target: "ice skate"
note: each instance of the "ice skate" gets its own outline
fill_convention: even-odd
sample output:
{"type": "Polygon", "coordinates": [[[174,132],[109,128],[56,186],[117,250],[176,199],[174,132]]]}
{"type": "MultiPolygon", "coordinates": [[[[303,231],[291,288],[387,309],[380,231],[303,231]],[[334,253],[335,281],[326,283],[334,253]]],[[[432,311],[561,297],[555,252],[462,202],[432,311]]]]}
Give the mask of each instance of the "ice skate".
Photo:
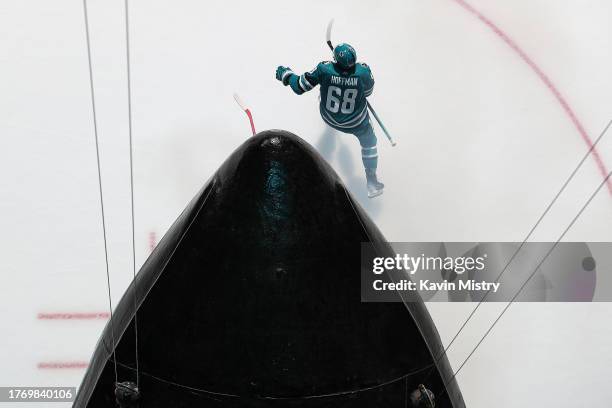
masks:
{"type": "Polygon", "coordinates": [[[366,169],[367,188],[368,192],[368,197],[373,198],[382,194],[384,188],[384,184],[378,181],[376,174],[376,169],[366,169]]]}

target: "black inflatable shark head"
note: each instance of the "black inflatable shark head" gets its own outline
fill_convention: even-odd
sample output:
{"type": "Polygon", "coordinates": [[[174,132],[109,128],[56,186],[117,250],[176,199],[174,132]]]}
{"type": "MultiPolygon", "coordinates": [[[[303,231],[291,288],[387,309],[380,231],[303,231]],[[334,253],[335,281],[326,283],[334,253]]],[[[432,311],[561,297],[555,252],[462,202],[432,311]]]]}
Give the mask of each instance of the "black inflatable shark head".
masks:
{"type": "Polygon", "coordinates": [[[116,356],[118,382],[136,381],[136,335],[133,324],[137,316],[138,376],[141,408],[197,407],[405,407],[408,390],[415,389],[427,377],[427,388],[444,391],[435,406],[459,408],[465,406],[455,381],[444,385],[452,376],[446,357],[435,364],[434,356],[441,356],[442,348],[437,332],[422,302],[400,303],[363,303],[360,298],[360,243],[370,242],[385,251],[391,252],[379,230],[349,195],[338,176],[306,142],[289,132],[273,130],[260,133],[247,141],[232,154],[181,214],[140,271],[118,306],[99,343],[73,406],[93,408],[115,406],[114,360],[116,356]]]}

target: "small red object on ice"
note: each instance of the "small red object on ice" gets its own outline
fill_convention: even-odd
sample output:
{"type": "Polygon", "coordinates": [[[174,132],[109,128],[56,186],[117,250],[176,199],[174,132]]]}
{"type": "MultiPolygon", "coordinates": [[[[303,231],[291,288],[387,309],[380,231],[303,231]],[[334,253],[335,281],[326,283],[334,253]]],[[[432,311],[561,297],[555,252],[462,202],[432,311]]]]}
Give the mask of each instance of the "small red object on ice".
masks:
{"type": "Polygon", "coordinates": [[[234,93],[234,98],[240,107],[247,115],[249,119],[252,131],[252,134],[255,136],[256,132],[252,115],[250,111],[246,106],[238,94],[234,93]]]}

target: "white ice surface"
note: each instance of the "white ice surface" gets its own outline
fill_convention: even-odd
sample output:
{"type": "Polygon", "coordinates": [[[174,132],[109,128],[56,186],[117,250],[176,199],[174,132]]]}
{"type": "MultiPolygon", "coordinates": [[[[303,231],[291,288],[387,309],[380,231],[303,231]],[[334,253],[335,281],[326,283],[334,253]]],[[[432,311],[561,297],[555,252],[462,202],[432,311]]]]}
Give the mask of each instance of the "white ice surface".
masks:
{"type": "MultiPolygon", "coordinates": [[[[566,112],[535,72],[489,27],[452,0],[410,1],[186,1],[132,0],[131,12],[137,265],[147,259],[150,232],[161,236],[191,197],[250,132],[248,121],[231,96],[235,90],[250,104],[257,129],[280,128],[290,130],[321,149],[390,241],[521,241],[588,148],[566,112]],[[399,144],[393,149],[379,131],[380,175],[387,187],[382,198],[367,201],[357,145],[351,136],[327,131],[318,114],[316,91],[298,98],[274,79],[275,66],[282,64],[301,72],[330,57],[324,39],[326,23],[335,16],[333,40],[350,42],[373,70],[377,83],[371,101],[399,144]]],[[[78,385],[85,370],[39,370],[37,364],[44,361],[87,361],[103,328],[104,321],[39,321],[39,312],[103,311],[108,309],[82,7],[79,1],[4,0],[0,4],[0,309],[0,385],[78,385]]],[[[607,381],[612,377],[612,304],[515,304],[457,377],[468,407],[547,407],[608,406],[612,393],[607,381]]],[[[557,86],[593,140],[612,117],[612,57],[609,1],[474,0],[470,3],[510,36],[557,86]]],[[[113,300],[118,300],[131,278],[130,215],[123,1],[91,0],[89,5],[113,300]]],[[[590,158],[532,239],[555,240],[603,176],[590,158]]],[[[612,195],[604,188],[566,237],[568,241],[612,241],[612,195]]],[[[449,353],[452,365],[459,365],[503,305],[486,305],[449,353]]],[[[474,304],[428,304],[445,344],[449,341],[474,304]]],[[[607,167],[612,167],[612,134],[603,140],[598,149],[607,167]]]]}

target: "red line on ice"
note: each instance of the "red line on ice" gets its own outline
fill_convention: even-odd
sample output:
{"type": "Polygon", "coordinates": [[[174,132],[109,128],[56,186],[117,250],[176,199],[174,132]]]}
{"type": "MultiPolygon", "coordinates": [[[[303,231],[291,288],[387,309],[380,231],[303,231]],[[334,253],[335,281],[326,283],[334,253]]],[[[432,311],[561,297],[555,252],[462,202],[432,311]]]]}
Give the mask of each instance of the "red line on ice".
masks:
{"type": "Polygon", "coordinates": [[[64,362],[60,361],[55,362],[41,362],[37,364],[38,369],[84,369],[88,367],[88,362],[84,361],[66,361],[64,362]]]}
{"type": "Polygon", "coordinates": [[[149,248],[151,252],[154,250],[157,244],[156,232],[152,231],[149,234],[149,248]]]}
{"type": "Polygon", "coordinates": [[[37,314],[37,319],[42,320],[107,320],[110,316],[110,312],[54,312],[50,313],[46,312],[42,312],[37,314]]]}
{"type": "MultiPolygon", "coordinates": [[[[487,26],[502,40],[515,51],[524,62],[530,67],[553,94],[564,110],[587,145],[589,149],[593,148],[593,142],[572,108],[556,86],[552,81],[532,59],[519,47],[517,43],[513,40],[493,22],[487,17],[464,0],[453,0],[464,9],[474,15],[487,26]]],[[[602,176],[606,178],[609,172],[597,149],[592,149],[592,155],[602,176]]],[[[607,184],[608,190],[612,196],[612,179],[608,179],[607,184]]]]}

